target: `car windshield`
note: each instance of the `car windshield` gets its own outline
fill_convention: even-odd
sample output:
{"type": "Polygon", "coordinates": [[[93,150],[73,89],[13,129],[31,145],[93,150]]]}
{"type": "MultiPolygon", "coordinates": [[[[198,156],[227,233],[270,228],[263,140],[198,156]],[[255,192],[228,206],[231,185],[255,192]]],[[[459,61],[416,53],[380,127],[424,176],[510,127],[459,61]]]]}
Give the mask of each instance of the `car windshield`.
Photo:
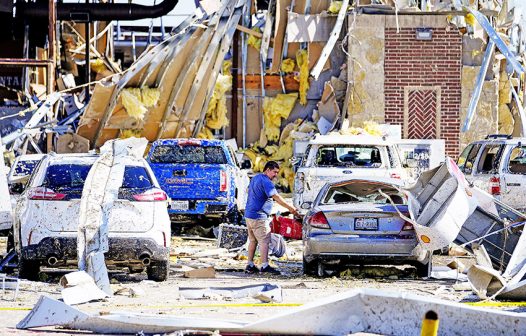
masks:
{"type": "Polygon", "coordinates": [[[354,167],[367,168],[378,168],[382,167],[381,147],[382,148],[386,146],[362,145],[337,145],[333,146],[323,146],[318,149],[316,160],[317,166],[332,166],[354,167]]]}
{"type": "Polygon", "coordinates": [[[406,204],[406,197],[394,187],[386,184],[363,181],[357,181],[353,182],[347,182],[333,185],[327,189],[327,191],[321,201],[321,204],[328,204],[356,203],[360,202],[379,204],[393,204],[402,205],[406,204]]]}
{"type": "Polygon", "coordinates": [[[152,163],[172,163],[185,164],[189,163],[202,164],[225,164],[227,163],[225,154],[221,146],[180,145],[160,145],[155,148],[150,159],[152,163]]]}
{"type": "Polygon", "coordinates": [[[13,176],[21,176],[30,175],[33,171],[35,167],[38,163],[41,160],[20,160],[15,167],[13,176]]]}

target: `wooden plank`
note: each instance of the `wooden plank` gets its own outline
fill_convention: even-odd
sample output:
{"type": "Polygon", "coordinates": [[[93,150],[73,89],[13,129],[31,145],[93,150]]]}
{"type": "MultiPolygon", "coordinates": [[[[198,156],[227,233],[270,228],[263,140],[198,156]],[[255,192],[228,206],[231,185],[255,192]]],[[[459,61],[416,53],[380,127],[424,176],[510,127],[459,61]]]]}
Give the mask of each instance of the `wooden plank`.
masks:
{"type": "Polygon", "coordinates": [[[323,49],[321,56],[314,67],[311,71],[311,75],[316,79],[317,79],[322,70],[323,70],[333,48],[340,34],[347,11],[349,0],[343,0],[342,7],[338,14],[337,21],[332,30],[331,35],[328,41],[323,49]]]}
{"type": "Polygon", "coordinates": [[[277,0],[276,9],[276,19],[274,39],[273,60],[272,65],[270,69],[270,73],[275,73],[280,71],[280,65],[282,57],[283,45],[287,41],[284,41],[285,32],[287,28],[287,7],[291,5],[291,0],[277,0]]]}
{"type": "Polygon", "coordinates": [[[336,22],[336,16],[324,16],[315,14],[309,15],[303,15],[294,13],[290,13],[288,19],[287,42],[291,43],[296,42],[325,42],[329,39],[332,28],[336,22]]]}
{"type": "MultiPolygon", "coordinates": [[[[265,75],[265,90],[281,90],[281,84],[279,75],[265,75]]],[[[261,81],[259,75],[246,75],[245,82],[246,88],[252,90],[261,89],[261,81]]],[[[283,78],[286,90],[289,91],[299,91],[299,83],[294,79],[294,75],[284,75],[283,78]]],[[[238,88],[242,88],[241,80],[242,80],[241,76],[238,76],[238,88]]]]}

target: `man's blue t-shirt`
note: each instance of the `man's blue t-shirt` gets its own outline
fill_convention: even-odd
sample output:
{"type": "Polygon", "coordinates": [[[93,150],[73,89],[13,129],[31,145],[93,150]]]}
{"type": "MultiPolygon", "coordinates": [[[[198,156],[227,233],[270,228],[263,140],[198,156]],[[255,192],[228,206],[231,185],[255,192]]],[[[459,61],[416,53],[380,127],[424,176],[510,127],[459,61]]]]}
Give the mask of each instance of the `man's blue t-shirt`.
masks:
{"type": "Polygon", "coordinates": [[[270,216],[273,204],[272,196],[278,193],[269,177],[264,174],[258,174],[251,179],[248,189],[248,195],[245,213],[245,217],[251,219],[266,219],[270,216]]]}

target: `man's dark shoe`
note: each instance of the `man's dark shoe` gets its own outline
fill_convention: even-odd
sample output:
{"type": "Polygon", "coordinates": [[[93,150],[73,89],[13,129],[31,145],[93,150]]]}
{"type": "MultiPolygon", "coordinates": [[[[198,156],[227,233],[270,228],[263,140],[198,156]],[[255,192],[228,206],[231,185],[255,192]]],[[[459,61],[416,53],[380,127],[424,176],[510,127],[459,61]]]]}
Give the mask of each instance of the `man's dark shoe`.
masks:
{"type": "Polygon", "coordinates": [[[254,265],[247,265],[247,267],[245,269],[245,273],[250,274],[254,274],[259,272],[260,270],[254,265]]]}
{"type": "Polygon", "coordinates": [[[281,275],[281,273],[278,269],[274,268],[269,265],[265,266],[260,269],[260,273],[266,273],[274,275],[281,275]]]}

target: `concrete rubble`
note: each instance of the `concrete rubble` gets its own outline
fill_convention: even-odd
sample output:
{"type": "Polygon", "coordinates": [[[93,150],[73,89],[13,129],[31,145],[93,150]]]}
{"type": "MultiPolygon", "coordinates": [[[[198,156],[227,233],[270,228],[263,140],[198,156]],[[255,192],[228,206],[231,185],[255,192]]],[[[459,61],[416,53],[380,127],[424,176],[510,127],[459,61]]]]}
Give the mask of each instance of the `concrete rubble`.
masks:
{"type": "Polygon", "coordinates": [[[167,333],[185,329],[219,331],[229,333],[250,333],[303,335],[308,334],[341,335],[358,332],[364,332],[380,334],[414,335],[420,332],[423,315],[432,310],[440,317],[441,335],[479,335],[482,329],[485,335],[499,335],[504,329],[508,335],[520,335],[526,326],[526,316],[522,314],[496,311],[454,303],[429,297],[374,290],[361,289],[348,292],[306,304],[290,312],[279,314],[253,323],[237,321],[187,317],[151,315],[121,312],[96,315],[84,313],[59,301],[43,296],[28,315],[16,327],[21,329],[34,328],[45,326],[61,326],[66,328],[85,330],[101,333],[135,334],[139,330],[148,333],[167,333]]]}

